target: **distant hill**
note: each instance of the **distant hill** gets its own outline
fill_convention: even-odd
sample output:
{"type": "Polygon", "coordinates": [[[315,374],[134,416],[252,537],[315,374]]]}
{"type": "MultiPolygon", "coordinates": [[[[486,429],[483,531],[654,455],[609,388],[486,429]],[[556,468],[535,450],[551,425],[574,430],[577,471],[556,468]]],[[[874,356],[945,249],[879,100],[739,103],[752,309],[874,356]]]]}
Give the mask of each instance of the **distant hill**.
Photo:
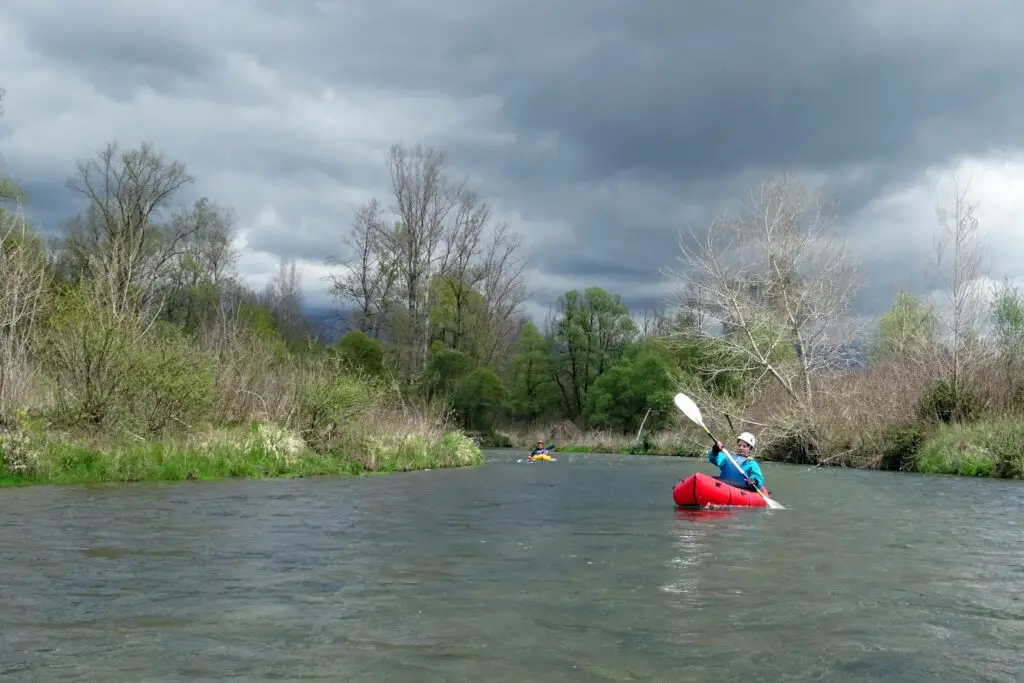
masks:
{"type": "Polygon", "coordinates": [[[331,307],[306,307],[302,310],[314,327],[315,333],[320,341],[325,344],[330,344],[335,342],[343,336],[348,330],[347,325],[353,314],[353,309],[338,309],[331,307]]]}

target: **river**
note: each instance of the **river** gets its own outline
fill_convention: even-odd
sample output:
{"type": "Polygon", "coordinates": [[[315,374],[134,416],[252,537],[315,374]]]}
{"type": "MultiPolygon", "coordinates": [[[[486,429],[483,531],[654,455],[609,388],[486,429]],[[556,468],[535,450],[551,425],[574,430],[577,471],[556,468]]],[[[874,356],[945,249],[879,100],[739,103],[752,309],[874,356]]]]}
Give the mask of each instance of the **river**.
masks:
{"type": "Polygon", "coordinates": [[[691,471],[714,471],[708,463],[660,457],[557,454],[558,462],[518,463],[519,453],[490,450],[485,467],[364,477],[0,489],[0,680],[57,681],[434,681],[773,681],[1018,682],[1024,677],[1024,486],[1013,482],[764,464],[769,487],[787,510],[680,511],[672,504],[671,486],[691,471]]]}

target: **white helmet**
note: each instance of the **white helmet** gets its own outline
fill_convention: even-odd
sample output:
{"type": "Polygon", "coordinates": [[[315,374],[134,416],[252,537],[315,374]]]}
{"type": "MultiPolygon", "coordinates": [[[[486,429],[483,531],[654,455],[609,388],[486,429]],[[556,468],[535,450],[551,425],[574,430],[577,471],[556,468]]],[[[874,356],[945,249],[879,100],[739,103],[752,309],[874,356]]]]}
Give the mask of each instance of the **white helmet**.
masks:
{"type": "Polygon", "coordinates": [[[744,432],[739,435],[738,440],[744,441],[749,445],[751,449],[754,449],[756,444],[756,439],[753,434],[748,432],[744,432]]]}

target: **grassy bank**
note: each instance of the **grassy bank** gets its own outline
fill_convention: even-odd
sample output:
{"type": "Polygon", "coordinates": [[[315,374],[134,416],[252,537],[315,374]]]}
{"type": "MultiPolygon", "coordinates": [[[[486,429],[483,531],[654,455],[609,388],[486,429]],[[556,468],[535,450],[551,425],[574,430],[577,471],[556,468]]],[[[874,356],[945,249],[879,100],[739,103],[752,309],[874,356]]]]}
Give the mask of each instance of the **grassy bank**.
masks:
{"type": "MultiPolygon", "coordinates": [[[[1024,421],[993,420],[961,425],[940,424],[936,425],[914,424],[890,426],[880,434],[865,434],[861,447],[847,448],[843,453],[827,454],[818,465],[911,472],[1024,480],[1024,421]]],[[[620,435],[599,431],[572,430],[563,424],[530,430],[502,430],[482,439],[483,446],[531,449],[541,434],[547,443],[556,443],[560,452],[637,454],[703,458],[707,451],[707,441],[685,430],[646,435],[637,440],[634,435],[620,435]]],[[[763,461],[790,461],[776,450],[761,457],[763,461]]]]}
{"type": "Polygon", "coordinates": [[[119,443],[104,443],[92,439],[74,438],[66,434],[20,431],[0,433],[0,462],[3,466],[2,485],[199,480],[241,478],[299,477],[403,471],[477,465],[483,461],[479,448],[461,432],[453,431],[438,436],[397,432],[381,435],[364,435],[355,440],[348,452],[321,453],[313,450],[298,434],[277,426],[255,423],[247,430],[217,431],[196,438],[159,441],[132,440],[119,443]]]}

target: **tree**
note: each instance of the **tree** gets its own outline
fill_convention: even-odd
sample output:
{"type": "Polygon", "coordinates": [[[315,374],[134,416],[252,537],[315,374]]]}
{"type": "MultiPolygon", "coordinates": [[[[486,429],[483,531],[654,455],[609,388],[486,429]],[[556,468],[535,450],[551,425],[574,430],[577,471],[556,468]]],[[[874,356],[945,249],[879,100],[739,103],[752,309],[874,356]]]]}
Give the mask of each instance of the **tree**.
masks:
{"type": "Polygon", "coordinates": [[[664,359],[652,351],[639,348],[635,353],[622,357],[596,379],[588,394],[584,414],[587,423],[593,426],[613,429],[623,432],[636,433],[646,417],[646,426],[651,430],[658,430],[665,424],[674,392],[664,359]]]}
{"type": "Polygon", "coordinates": [[[989,352],[985,345],[978,343],[980,322],[985,314],[987,291],[984,274],[976,203],[968,199],[969,183],[963,185],[954,177],[951,207],[937,206],[936,211],[941,231],[935,250],[934,265],[945,285],[944,289],[950,307],[942,322],[947,333],[948,353],[940,358],[950,386],[954,422],[964,418],[962,401],[966,376],[989,352]]]}
{"type": "Polygon", "coordinates": [[[141,306],[151,305],[172,260],[179,255],[195,224],[182,223],[161,227],[154,222],[181,188],[193,180],[182,163],[166,161],[148,142],[137,149],[122,150],[117,143],[109,143],[91,160],[78,162],[76,175],[69,179],[68,186],[88,200],[86,212],[71,223],[64,243],[75,272],[86,277],[98,287],[101,297],[116,315],[141,306]]]}
{"type": "Polygon", "coordinates": [[[551,341],[545,338],[532,322],[526,322],[513,346],[514,351],[509,364],[509,388],[511,409],[518,418],[533,421],[543,416],[549,415],[561,404],[561,396],[555,378],[551,341]]]}
{"type": "Polygon", "coordinates": [[[360,330],[352,330],[345,335],[337,342],[336,347],[344,358],[356,368],[373,377],[382,376],[385,372],[383,347],[379,340],[370,337],[360,330]]]}
{"type": "Polygon", "coordinates": [[[464,348],[467,340],[476,345],[473,355],[486,364],[494,364],[514,338],[514,326],[525,292],[522,275],[526,264],[518,257],[521,241],[503,222],[492,227],[490,206],[464,182],[453,182],[445,173],[446,153],[418,145],[410,150],[399,144],[391,146],[390,165],[393,221],[387,221],[376,199],[356,209],[356,219],[346,242],[352,256],[342,261],[342,272],[331,276],[333,296],[356,307],[357,324],[376,335],[386,331],[394,344],[401,377],[409,382],[424,368],[430,343],[436,336],[436,299],[443,297],[445,337],[454,348],[464,348]]]}
{"type": "Polygon", "coordinates": [[[592,287],[582,291],[570,290],[560,298],[557,305],[558,315],[553,325],[556,360],[553,368],[554,378],[562,394],[566,412],[575,417],[583,415],[588,391],[593,383],[622,353],[636,333],[636,326],[620,296],[612,294],[601,288],[592,287]]]}
{"type": "Polygon", "coordinates": [[[232,244],[235,235],[233,211],[203,197],[188,209],[178,212],[172,219],[172,233],[184,235],[180,255],[168,270],[164,299],[164,315],[167,320],[183,326],[187,331],[194,332],[217,321],[222,322],[233,308],[232,290],[240,284],[234,276],[233,269],[239,254],[232,244]]]}
{"type": "Polygon", "coordinates": [[[390,169],[395,212],[400,219],[392,229],[382,233],[381,246],[394,257],[394,265],[400,286],[400,295],[405,307],[404,319],[396,331],[403,350],[401,366],[407,378],[422,368],[426,360],[429,342],[427,331],[427,286],[439,263],[447,218],[459,200],[444,174],[445,152],[417,145],[411,152],[398,143],[390,148],[390,169]]]}
{"type": "Polygon", "coordinates": [[[382,246],[385,230],[381,206],[375,198],[354,209],[354,221],[351,229],[342,240],[353,255],[343,260],[328,259],[343,266],[342,273],[329,275],[331,295],[341,301],[354,304],[356,308],[354,317],[350,324],[355,324],[354,328],[378,338],[387,313],[391,307],[396,279],[396,263],[394,257],[382,246]]]}
{"type": "Polygon", "coordinates": [[[312,325],[302,310],[303,292],[297,264],[295,260],[282,258],[279,262],[278,270],[265,287],[261,298],[274,317],[276,329],[282,340],[294,349],[299,344],[309,339],[313,335],[312,325]]]}
{"type": "Polygon", "coordinates": [[[892,308],[881,316],[871,349],[871,360],[877,363],[894,362],[921,364],[929,352],[933,352],[937,343],[938,316],[931,307],[925,307],[920,299],[905,290],[901,290],[892,308]]]}
{"type": "Polygon", "coordinates": [[[1004,403],[1018,411],[1021,407],[1021,391],[1024,386],[1024,334],[1024,302],[1019,291],[1006,279],[997,292],[992,306],[995,322],[1001,374],[1006,388],[1004,403]]]}
{"type": "MultiPolygon", "coordinates": [[[[735,217],[725,214],[713,222],[703,238],[681,236],[680,246],[685,269],[676,275],[679,290],[678,309],[719,328],[714,344],[723,345],[734,359],[753,372],[751,390],[757,390],[767,379],[782,389],[796,413],[808,419],[813,413],[815,402],[814,377],[840,369],[856,330],[844,323],[862,279],[847,244],[834,228],[834,212],[822,196],[805,188],[792,175],[780,174],[761,181],[735,217]]],[[[689,330],[675,330],[685,336],[689,330]]]]}

